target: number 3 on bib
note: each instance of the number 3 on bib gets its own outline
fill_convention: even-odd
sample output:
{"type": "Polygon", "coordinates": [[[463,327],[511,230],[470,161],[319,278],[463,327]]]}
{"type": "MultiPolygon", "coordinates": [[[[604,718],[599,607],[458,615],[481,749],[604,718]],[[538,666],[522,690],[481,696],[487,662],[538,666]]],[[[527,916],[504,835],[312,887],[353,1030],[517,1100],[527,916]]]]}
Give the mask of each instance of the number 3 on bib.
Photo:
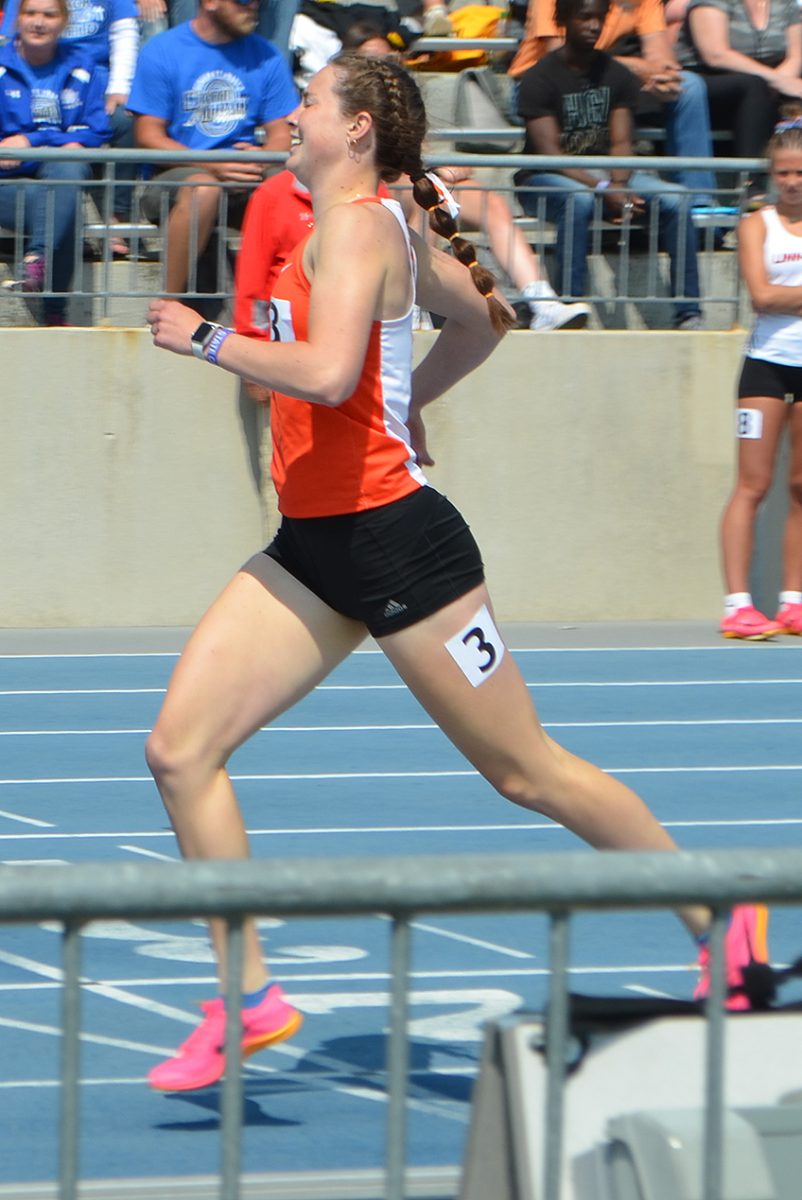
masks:
{"type": "Polygon", "coordinates": [[[492,675],[501,663],[504,655],[504,642],[486,605],[483,605],[467,625],[445,643],[445,647],[473,687],[477,687],[492,675]]]}

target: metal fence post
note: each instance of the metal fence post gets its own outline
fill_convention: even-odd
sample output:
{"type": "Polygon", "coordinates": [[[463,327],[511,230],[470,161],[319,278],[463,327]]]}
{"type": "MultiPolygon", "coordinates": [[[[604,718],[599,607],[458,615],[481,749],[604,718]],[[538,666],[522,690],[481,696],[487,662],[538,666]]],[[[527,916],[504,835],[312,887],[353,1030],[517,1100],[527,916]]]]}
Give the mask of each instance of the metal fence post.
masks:
{"type": "Polygon", "coordinates": [[[63,940],[62,1048],[62,1079],[60,1103],[60,1200],[76,1200],[79,1171],[79,1136],[80,1116],[79,1112],[80,1030],[80,1005],[81,921],[69,920],[64,923],[63,940]]]}
{"type": "Polygon", "coordinates": [[[391,951],[391,973],[390,1032],[388,1050],[388,1106],[386,1180],[386,1200],[404,1200],[405,1189],[406,1129],[406,1100],[408,1065],[408,983],[411,937],[409,924],[406,918],[395,917],[393,921],[391,951]]]}

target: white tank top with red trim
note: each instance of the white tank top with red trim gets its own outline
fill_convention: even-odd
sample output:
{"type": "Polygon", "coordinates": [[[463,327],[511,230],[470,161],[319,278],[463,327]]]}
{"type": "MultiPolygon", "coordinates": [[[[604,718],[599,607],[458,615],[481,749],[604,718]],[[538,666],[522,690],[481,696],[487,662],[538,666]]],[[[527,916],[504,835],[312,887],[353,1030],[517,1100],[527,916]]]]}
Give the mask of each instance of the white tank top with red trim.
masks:
{"type": "MultiPolygon", "coordinates": [[[[335,409],[274,393],[271,404],[273,448],[272,472],[282,514],[295,518],[337,515],[372,509],[399,499],[427,483],[412,451],[407,425],[411,392],[412,338],[412,307],[398,319],[373,321],[361,375],[354,393],[335,409]]],[[[302,267],[304,241],[294,251],[276,282],[271,303],[272,336],[280,341],[306,340],[311,286],[302,267]]],[[[417,268],[406,222],[398,202],[372,196],[354,202],[381,203],[397,220],[406,241],[413,284],[417,268]]]]}
{"type": "MultiPolygon", "coordinates": [[[[790,365],[802,366],[802,318],[789,314],[760,313],[756,317],[746,352],[750,357],[790,365]]],[[[791,234],[784,226],[774,207],[769,206],[760,210],[766,229],[764,248],[764,260],[768,282],[775,285],[795,287],[802,286],[802,238],[791,234]]]]}

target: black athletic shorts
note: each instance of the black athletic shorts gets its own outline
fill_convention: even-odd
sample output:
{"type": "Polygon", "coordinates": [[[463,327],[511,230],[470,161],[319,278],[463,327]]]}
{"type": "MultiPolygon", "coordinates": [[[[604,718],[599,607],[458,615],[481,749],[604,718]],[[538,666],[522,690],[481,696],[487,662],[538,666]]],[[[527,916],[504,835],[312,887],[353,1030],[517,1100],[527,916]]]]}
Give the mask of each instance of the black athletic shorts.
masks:
{"type": "Polygon", "coordinates": [[[737,396],[739,400],[761,396],[776,397],[783,402],[789,394],[795,402],[802,400],[802,366],[783,364],[745,356],[738,384],[737,396]]]}
{"type": "Polygon", "coordinates": [[[313,518],[283,518],[275,538],[264,551],[335,611],[363,622],[374,637],[384,636],[409,626],[442,608],[485,581],[480,551],[464,519],[451,502],[428,485],[401,499],[377,508],[351,514],[313,518]]]}

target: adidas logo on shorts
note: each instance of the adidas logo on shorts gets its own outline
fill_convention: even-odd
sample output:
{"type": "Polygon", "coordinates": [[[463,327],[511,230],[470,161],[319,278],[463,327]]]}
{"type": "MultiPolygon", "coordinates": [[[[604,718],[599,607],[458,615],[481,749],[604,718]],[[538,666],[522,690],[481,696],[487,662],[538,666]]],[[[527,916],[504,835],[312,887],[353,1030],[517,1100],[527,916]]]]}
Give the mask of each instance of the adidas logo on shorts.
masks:
{"type": "Polygon", "coordinates": [[[407,611],[407,606],[391,598],[385,607],[382,615],[385,619],[389,619],[400,616],[407,611]]]}

